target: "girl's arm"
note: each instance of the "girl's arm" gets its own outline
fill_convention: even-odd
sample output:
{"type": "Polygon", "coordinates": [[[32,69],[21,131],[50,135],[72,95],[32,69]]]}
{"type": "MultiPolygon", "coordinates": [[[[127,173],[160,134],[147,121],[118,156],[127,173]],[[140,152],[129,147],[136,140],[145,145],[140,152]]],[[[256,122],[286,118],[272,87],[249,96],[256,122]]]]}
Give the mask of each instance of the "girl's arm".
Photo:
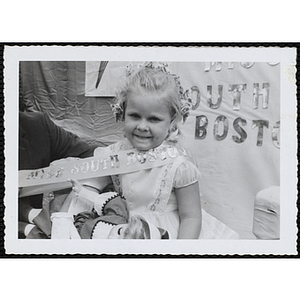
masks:
{"type": "Polygon", "coordinates": [[[199,189],[198,182],[194,183],[185,187],[175,189],[175,191],[178,203],[180,222],[179,230],[178,239],[198,239],[200,234],[202,219],[201,206],[199,189]]]}

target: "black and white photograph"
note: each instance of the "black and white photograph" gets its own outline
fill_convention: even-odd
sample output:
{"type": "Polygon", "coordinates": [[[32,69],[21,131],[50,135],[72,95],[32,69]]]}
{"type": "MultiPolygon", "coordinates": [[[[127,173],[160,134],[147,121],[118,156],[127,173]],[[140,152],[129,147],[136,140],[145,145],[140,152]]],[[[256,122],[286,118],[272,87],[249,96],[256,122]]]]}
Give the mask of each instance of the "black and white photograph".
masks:
{"type": "Polygon", "coordinates": [[[297,253],[297,230],[296,81],[296,49],[291,47],[190,47],[36,46],[6,46],[4,53],[5,128],[10,128],[5,134],[5,249],[8,254],[116,254],[225,255],[289,255],[297,253]]]}

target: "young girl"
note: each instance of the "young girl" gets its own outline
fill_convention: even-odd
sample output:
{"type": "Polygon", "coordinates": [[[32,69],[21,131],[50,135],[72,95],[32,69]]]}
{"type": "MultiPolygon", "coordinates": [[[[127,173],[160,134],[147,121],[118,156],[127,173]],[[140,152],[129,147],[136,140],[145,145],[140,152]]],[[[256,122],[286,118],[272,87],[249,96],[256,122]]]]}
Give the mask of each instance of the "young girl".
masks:
{"type": "MultiPolygon", "coordinates": [[[[178,124],[186,113],[181,103],[183,93],[177,77],[168,72],[165,65],[156,65],[152,63],[147,63],[134,72],[128,72],[126,83],[117,96],[117,103],[113,107],[116,118],[124,122],[125,139],[106,148],[97,148],[94,153],[96,157],[116,153],[122,150],[136,149],[142,155],[154,150],[158,153],[170,146],[176,147],[180,153],[185,153],[178,145],[178,124]]],[[[199,172],[196,166],[184,155],[179,155],[170,163],[159,167],[118,175],[112,176],[116,191],[125,197],[130,215],[142,215],[154,225],[168,230],[172,239],[198,239],[201,227],[201,209],[198,182],[199,172]]]]}

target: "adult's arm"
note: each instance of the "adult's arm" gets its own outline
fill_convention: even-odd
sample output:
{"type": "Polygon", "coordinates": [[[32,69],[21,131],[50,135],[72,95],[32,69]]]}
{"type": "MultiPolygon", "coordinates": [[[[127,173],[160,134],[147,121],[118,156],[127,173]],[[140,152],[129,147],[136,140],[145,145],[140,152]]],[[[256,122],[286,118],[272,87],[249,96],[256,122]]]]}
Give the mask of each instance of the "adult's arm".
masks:
{"type": "Polygon", "coordinates": [[[52,161],[69,157],[74,157],[85,158],[93,155],[93,152],[96,147],[95,145],[91,146],[82,140],[76,135],[54,124],[46,114],[39,112],[19,112],[19,170],[30,169],[35,169],[49,166],[52,161]]]}
{"type": "Polygon", "coordinates": [[[48,129],[49,134],[51,143],[51,155],[52,155],[51,159],[52,161],[63,158],[70,157],[75,157],[84,158],[92,156],[95,148],[98,146],[92,144],[92,146],[85,142],[76,135],[70,132],[65,130],[61,127],[53,123],[48,116],[44,114],[43,116],[48,129]]]}

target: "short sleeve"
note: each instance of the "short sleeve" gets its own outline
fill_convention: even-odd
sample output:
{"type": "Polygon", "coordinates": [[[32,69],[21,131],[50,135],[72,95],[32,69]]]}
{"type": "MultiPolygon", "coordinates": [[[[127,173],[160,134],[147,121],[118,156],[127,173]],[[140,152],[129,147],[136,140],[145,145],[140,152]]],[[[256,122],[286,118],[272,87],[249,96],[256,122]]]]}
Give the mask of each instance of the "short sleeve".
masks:
{"type": "Polygon", "coordinates": [[[174,179],[174,188],[181,188],[192,184],[198,181],[200,176],[200,173],[198,169],[193,163],[189,161],[186,161],[179,165],[179,166],[176,171],[176,173],[174,179]]]}

